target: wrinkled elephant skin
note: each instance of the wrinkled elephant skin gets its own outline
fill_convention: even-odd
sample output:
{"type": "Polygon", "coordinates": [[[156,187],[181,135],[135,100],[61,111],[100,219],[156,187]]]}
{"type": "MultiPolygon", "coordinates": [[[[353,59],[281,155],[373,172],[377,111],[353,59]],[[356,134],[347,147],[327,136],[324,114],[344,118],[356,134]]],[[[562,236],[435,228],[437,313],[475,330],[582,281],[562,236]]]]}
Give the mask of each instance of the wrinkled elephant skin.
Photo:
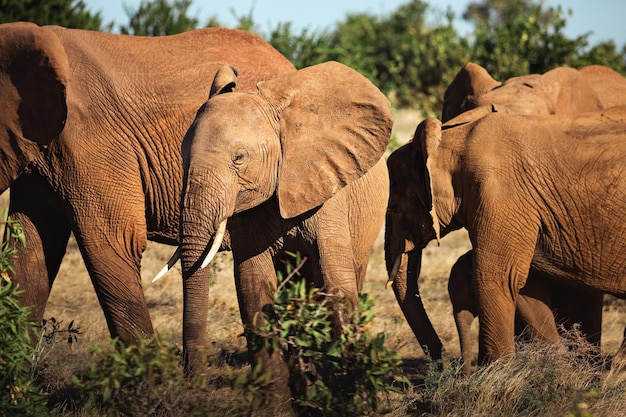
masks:
{"type": "MultiPolygon", "coordinates": [[[[236,70],[225,66],[216,74],[211,96],[198,113],[183,142],[184,186],[181,213],[181,260],[185,301],[183,323],[184,356],[188,370],[196,369],[202,362],[201,352],[205,347],[209,284],[206,271],[200,267],[202,259],[219,240],[215,241],[219,225],[226,221],[233,256],[240,311],[244,325],[251,330],[259,323],[254,321],[264,304],[271,303],[276,286],[276,271],[290,252],[298,252],[307,258],[301,273],[311,284],[346,300],[344,306],[338,306],[334,319],[334,332],[341,332],[342,314],[355,307],[362,287],[371,248],[382,226],[388,195],[388,176],[383,156],[390,137],[393,121],[388,100],[372,83],[352,69],[335,62],[328,62],[259,84],[255,92],[244,94],[230,91],[237,82],[236,70]]],[[[261,360],[265,369],[271,370],[278,388],[286,387],[287,370],[279,352],[270,357],[265,350],[253,353],[253,362],[261,360]]],[[[281,392],[287,398],[290,392],[281,392]]]]}
{"type": "MultiPolygon", "coordinates": [[[[442,114],[445,122],[479,106],[491,106],[498,111],[517,114],[538,115],[571,115],[626,104],[626,79],[608,67],[592,65],[577,69],[564,67],[556,68],[544,74],[533,74],[512,78],[504,82],[495,81],[484,68],[474,63],[469,63],[462,68],[445,92],[442,114]]],[[[533,305],[535,310],[526,312],[517,310],[520,331],[527,328],[531,337],[541,340],[554,340],[555,331],[544,325],[544,331],[536,331],[538,323],[548,323],[549,317],[547,308],[551,306],[557,316],[557,321],[568,331],[579,323],[588,341],[599,348],[602,323],[602,293],[574,288],[553,281],[543,287],[543,295],[538,299],[545,300],[546,307],[521,294],[520,299],[533,305]],[[580,309],[581,304],[587,308],[580,309]]],[[[449,290],[460,338],[462,356],[467,367],[471,343],[469,328],[477,307],[471,297],[473,293],[468,287],[471,280],[471,253],[466,255],[466,259],[460,259],[451,272],[449,290]]],[[[537,294],[537,288],[532,292],[537,294]]]]}
{"type": "MultiPolygon", "coordinates": [[[[621,174],[626,153],[626,108],[620,107],[568,117],[522,116],[493,112],[491,105],[464,113],[443,125],[436,119],[428,118],[418,126],[413,140],[392,153],[388,161],[391,183],[388,221],[403,225],[406,232],[386,236],[385,248],[388,265],[405,251],[420,250],[431,240],[463,227],[468,230],[472,246],[471,273],[480,322],[479,341],[479,363],[488,362],[514,351],[514,319],[517,300],[531,270],[541,279],[548,277],[563,284],[622,297],[626,296],[626,261],[623,256],[626,246],[623,202],[626,198],[626,177],[621,174]]],[[[390,279],[405,279],[399,275],[390,279]]]]}
{"type": "Polygon", "coordinates": [[[16,23],[8,25],[0,25],[0,103],[2,110],[0,117],[0,158],[2,162],[0,169],[0,192],[4,191],[24,170],[63,130],[67,117],[66,91],[69,80],[69,70],[68,59],[60,41],[50,30],[27,23],[16,23]]]}
{"type": "MultiPolygon", "coordinates": [[[[7,103],[22,93],[25,104],[0,116],[18,141],[27,136],[38,142],[38,149],[48,147],[11,186],[10,215],[22,224],[28,244],[15,256],[14,279],[24,291],[23,302],[33,307],[31,313],[36,320],[42,317],[49,294],[63,257],[70,233],[74,234],[105,315],[110,333],[128,344],[136,341],[136,334],[146,337],[152,335],[153,329],[140,281],[141,256],[148,239],[178,246],[179,201],[182,190],[182,159],[180,147],[185,132],[208,93],[203,88],[220,66],[228,62],[241,69],[241,91],[253,89],[257,83],[295,70],[291,63],[262,39],[247,32],[217,28],[195,30],[178,35],[158,37],[138,37],[21,23],[0,24],[0,97],[7,103]],[[51,45],[47,54],[33,52],[33,44],[41,48],[51,45]],[[36,72],[43,64],[49,64],[42,76],[36,72]],[[40,107],[27,108],[29,101],[37,102],[40,107]]],[[[18,172],[33,156],[20,156],[15,164],[18,172]]],[[[12,147],[27,155],[20,143],[12,147]]],[[[2,173],[1,185],[7,186],[7,176],[2,173]]]]}

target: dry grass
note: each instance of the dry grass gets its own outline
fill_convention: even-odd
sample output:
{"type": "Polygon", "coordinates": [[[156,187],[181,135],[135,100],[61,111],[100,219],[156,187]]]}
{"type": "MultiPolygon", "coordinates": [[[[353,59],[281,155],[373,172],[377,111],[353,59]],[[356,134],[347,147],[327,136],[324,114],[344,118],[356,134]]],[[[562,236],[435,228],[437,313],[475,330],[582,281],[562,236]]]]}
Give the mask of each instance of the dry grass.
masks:
{"type": "MultiPolygon", "coordinates": [[[[427,373],[424,355],[402,315],[391,290],[385,290],[386,277],[382,231],[373,249],[364,291],[375,298],[375,324],[372,332],[386,332],[388,346],[401,354],[406,361],[406,370],[412,380],[419,382],[437,380],[436,388],[419,386],[409,389],[405,396],[392,397],[393,416],[416,415],[504,415],[510,404],[500,409],[501,401],[512,402],[528,394],[528,381],[540,378],[546,366],[563,368],[550,376],[566,382],[575,374],[582,384],[581,393],[594,380],[602,379],[606,385],[617,379],[623,388],[624,376],[612,376],[598,370],[572,369],[573,364],[580,362],[558,352],[525,350],[519,356],[522,361],[499,362],[468,379],[448,373],[427,373]]],[[[44,380],[48,389],[55,392],[59,404],[71,384],[69,380],[73,369],[67,363],[84,366],[90,362],[89,344],[94,341],[105,342],[109,336],[105,321],[77,247],[71,240],[45,311],[45,318],[53,317],[66,323],[74,319],[82,331],[79,341],[72,349],[60,344],[49,357],[44,380]]],[[[464,230],[445,237],[438,248],[434,243],[425,249],[420,287],[425,306],[449,354],[454,357],[459,356],[458,338],[447,293],[447,278],[453,262],[470,247],[464,230]]],[[[173,247],[149,243],[142,264],[142,281],[155,329],[162,334],[168,334],[173,342],[179,344],[181,339],[182,297],[180,273],[178,265],[156,284],[151,284],[151,279],[173,253],[173,247]]],[[[216,354],[222,353],[222,357],[234,357],[245,349],[234,284],[230,253],[219,255],[220,260],[210,297],[209,337],[216,354]]],[[[620,344],[625,323],[626,304],[622,301],[606,297],[602,340],[603,353],[613,354],[620,344]]],[[[419,120],[416,113],[398,114],[394,133],[400,142],[408,140],[419,120]]],[[[626,407],[626,397],[622,394],[609,397],[614,404],[603,405],[593,412],[604,416],[620,415],[626,407]]],[[[537,413],[525,415],[565,415],[579,401],[573,395],[558,411],[546,408],[550,413],[537,413]]],[[[5,207],[8,201],[5,194],[0,202],[5,207]]]]}

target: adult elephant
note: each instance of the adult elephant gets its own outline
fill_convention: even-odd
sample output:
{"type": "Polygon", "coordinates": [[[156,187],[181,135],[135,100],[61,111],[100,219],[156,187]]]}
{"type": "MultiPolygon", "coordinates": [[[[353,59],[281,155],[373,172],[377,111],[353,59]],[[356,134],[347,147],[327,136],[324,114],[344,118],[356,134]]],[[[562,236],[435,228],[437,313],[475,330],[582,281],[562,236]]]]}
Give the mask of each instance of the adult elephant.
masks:
{"type": "MultiPolygon", "coordinates": [[[[626,79],[608,67],[593,65],[577,69],[560,67],[543,74],[533,74],[512,78],[504,82],[495,81],[484,68],[474,63],[468,63],[458,73],[445,92],[442,114],[444,122],[476,107],[488,105],[505,112],[526,115],[573,115],[626,103],[626,79]]],[[[602,320],[603,295],[598,292],[575,288],[542,279],[538,281],[530,278],[530,288],[523,290],[533,296],[521,295],[518,315],[520,331],[525,328],[530,336],[539,340],[555,341],[557,333],[549,327],[554,320],[550,319],[548,308],[552,308],[556,315],[556,320],[568,330],[580,322],[582,332],[590,343],[600,347],[602,320]]],[[[471,255],[458,259],[451,272],[449,290],[466,370],[469,366],[471,341],[470,326],[477,312],[477,307],[470,286],[471,255]]],[[[434,359],[441,359],[442,344],[425,311],[421,308],[415,311],[405,311],[405,315],[418,339],[434,359]]],[[[402,306],[407,294],[402,294],[398,300],[402,306]]]]}
{"type": "MultiPolygon", "coordinates": [[[[473,249],[471,269],[480,318],[479,361],[485,363],[514,351],[514,314],[519,294],[530,272],[581,288],[613,294],[620,297],[626,296],[626,262],[622,256],[626,247],[623,201],[626,197],[626,178],[621,174],[626,153],[626,108],[621,107],[569,117],[527,116],[492,113],[492,106],[484,106],[465,113],[443,125],[431,117],[419,125],[412,141],[395,151],[388,160],[391,181],[390,210],[394,226],[386,235],[386,258],[388,267],[409,254],[420,258],[422,248],[431,240],[464,226],[468,230],[473,249]],[[405,188],[393,181],[396,177],[413,179],[405,182],[405,188]]],[[[408,274],[391,276],[394,287],[402,288],[411,285],[408,274]]],[[[407,296],[407,302],[415,309],[422,308],[419,300],[407,296]]]]}
{"type": "MultiPolygon", "coordinates": [[[[327,62],[258,84],[257,91],[249,93],[230,92],[238,82],[234,70],[227,65],[216,75],[209,99],[200,109],[183,142],[184,185],[181,213],[181,258],[184,300],[183,337],[184,358],[188,370],[195,370],[203,363],[202,352],[205,348],[209,285],[208,270],[203,268],[220,246],[226,230],[233,254],[235,277],[242,321],[248,329],[254,329],[259,323],[262,306],[271,302],[276,286],[276,271],[289,252],[299,252],[308,259],[300,271],[310,284],[346,301],[336,309],[334,331],[340,331],[343,309],[355,307],[364,279],[371,248],[382,226],[388,195],[388,175],[382,158],[390,137],[393,121],[388,100],[374,85],[356,71],[336,62],[327,62]]],[[[263,350],[253,352],[253,362],[262,361],[264,368],[272,371],[277,392],[288,399],[287,368],[280,351],[270,355],[263,350]]]]}
{"type": "MultiPolygon", "coordinates": [[[[247,32],[217,28],[196,30],[174,36],[156,37],[137,37],[22,23],[0,24],[2,99],[17,102],[16,94],[7,81],[18,82],[22,89],[51,78],[50,71],[41,76],[36,74],[36,65],[47,62],[68,62],[70,79],[66,84],[66,98],[53,90],[59,82],[49,80],[47,90],[28,90],[27,99],[42,104],[38,114],[61,115],[67,108],[67,120],[61,134],[10,188],[10,215],[22,224],[27,242],[14,259],[14,279],[24,291],[23,302],[31,306],[34,318],[41,318],[53,283],[64,255],[69,236],[73,232],[105,315],[110,333],[128,344],[134,342],[137,336],[151,336],[153,329],[140,281],[140,261],[148,239],[178,246],[180,196],[182,189],[182,161],[180,146],[185,132],[207,95],[202,87],[217,69],[225,63],[237,65],[241,72],[240,90],[250,90],[260,81],[294,71],[292,64],[262,39],[247,32]],[[25,38],[39,46],[54,45],[43,56],[33,53],[25,38]]],[[[23,117],[22,130],[39,133],[45,129],[35,117],[23,117]]],[[[12,109],[1,116],[19,125],[12,109]]],[[[17,110],[27,116],[34,111],[20,105],[17,110]]]]}
{"type": "Polygon", "coordinates": [[[537,115],[572,115],[626,104],[626,79],[618,73],[607,67],[596,65],[584,67],[579,70],[567,67],[559,67],[542,74],[532,74],[512,78],[504,82],[494,80],[484,68],[474,63],[468,63],[459,72],[445,91],[441,118],[444,123],[464,112],[483,105],[504,106],[508,111],[516,114],[537,115]]]}

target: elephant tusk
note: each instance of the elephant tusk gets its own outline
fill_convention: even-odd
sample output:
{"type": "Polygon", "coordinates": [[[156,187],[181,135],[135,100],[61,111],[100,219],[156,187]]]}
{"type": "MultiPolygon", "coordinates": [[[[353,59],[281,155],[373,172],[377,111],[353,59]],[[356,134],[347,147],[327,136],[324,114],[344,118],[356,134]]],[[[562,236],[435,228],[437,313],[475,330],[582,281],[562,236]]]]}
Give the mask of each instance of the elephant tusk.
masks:
{"type": "Polygon", "coordinates": [[[180,247],[178,247],[166,264],[153,279],[152,282],[153,283],[157,281],[163,277],[172,267],[178,260],[180,257],[180,247]]]}
{"type": "Polygon", "coordinates": [[[388,289],[393,283],[399,270],[401,264],[402,258],[404,254],[401,254],[397,256],[390,274],[389,275],[389,279],[386,284],[385,288],[388,289]]]}
{"type": "Polygon", "coordinates": [[[216,235],[215,235],[213,244],[201,265],[201,268],[205,268],[213,259],[219,250],[225,234],[227,219],[225,219],[219,224],[216,235]]]}

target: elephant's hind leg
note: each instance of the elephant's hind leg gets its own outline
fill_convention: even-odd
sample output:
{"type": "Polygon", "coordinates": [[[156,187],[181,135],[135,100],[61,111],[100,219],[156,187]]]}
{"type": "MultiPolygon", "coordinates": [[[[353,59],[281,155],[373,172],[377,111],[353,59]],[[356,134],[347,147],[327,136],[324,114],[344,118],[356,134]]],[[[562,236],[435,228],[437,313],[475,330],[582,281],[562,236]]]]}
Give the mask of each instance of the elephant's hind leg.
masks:
{"type": "Polygon", "coordinates": [[[50,292],[64,256],[71,231],[69,223],[49,187],[38,174],[23,175],[11,186],[9,214],[12,220],[17,221],[23,229],[26,241],[25,247],[21,247],[16,241],[12,243],[18,251],[11,264],[14,270],[13,278],[23,292],[22,297],[22,304],[31,306],[31,317],[38,321],[42,319],[50,292]]]}

